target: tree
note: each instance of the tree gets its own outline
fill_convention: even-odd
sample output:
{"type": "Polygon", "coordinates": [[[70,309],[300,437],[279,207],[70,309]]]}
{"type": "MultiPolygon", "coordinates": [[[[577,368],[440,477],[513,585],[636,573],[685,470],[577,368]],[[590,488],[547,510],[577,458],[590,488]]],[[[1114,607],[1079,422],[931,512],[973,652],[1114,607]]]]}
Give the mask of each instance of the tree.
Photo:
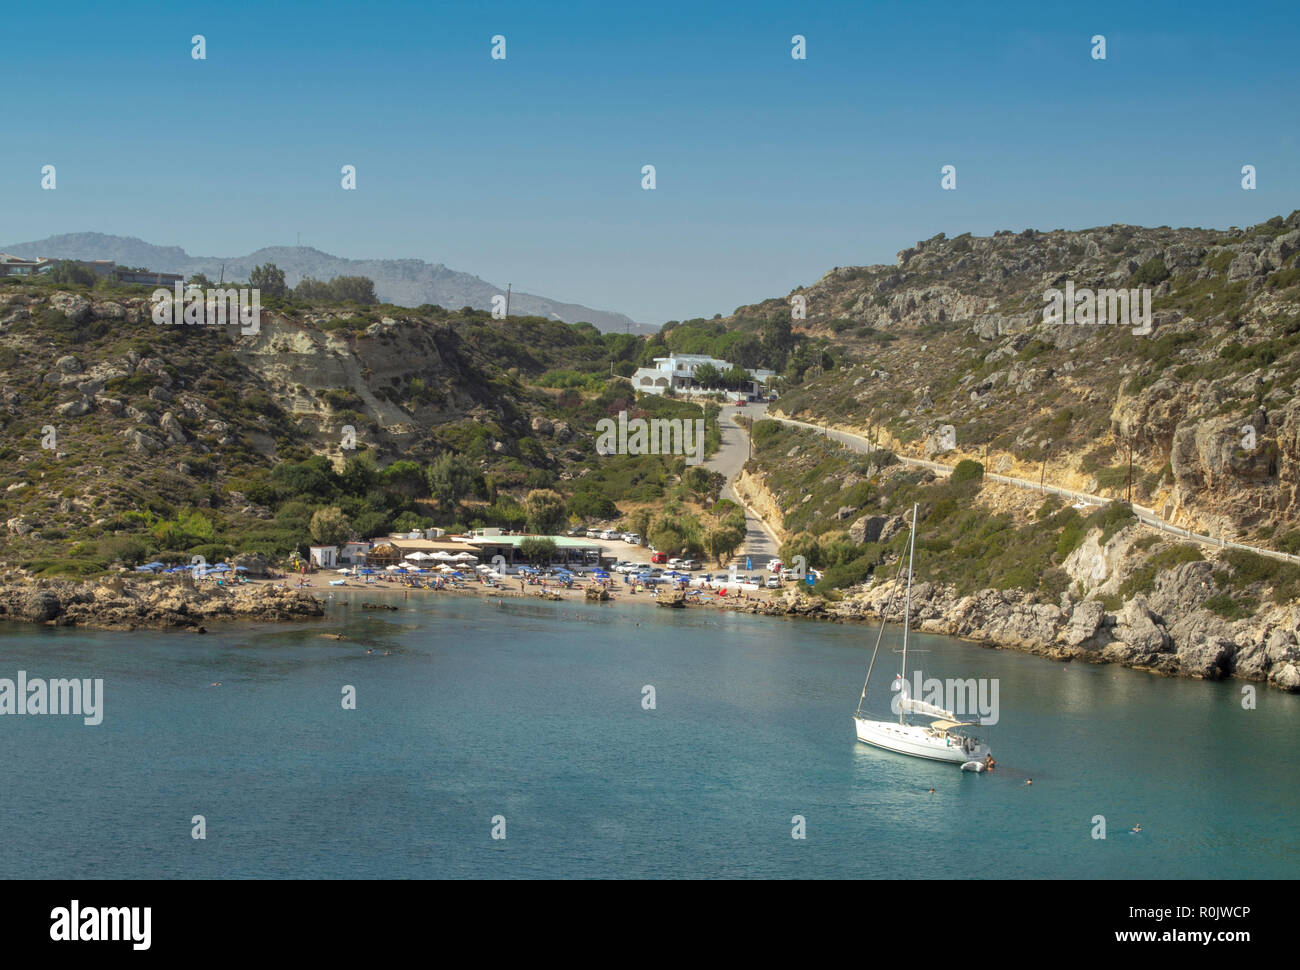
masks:
{"type": "Polygon", "coordinates": [[[558,493],[550,489],[534,489],[527,494],[524,504],[528,514],[528,527],[530,531],[542,534],[551,534],[560,530],[565,520],[565,507],[563,499],[558,493]]]}
{"type": "Polygon", "coordinates": [[[55,263],[50,272],[50,279],[56,284],[94,286],[97,281],[97,274],[91,269],[71,260],[63,260],[55,263]]]}
{"type": "Polygon", "coordinates": [[[436,458],[426,472],[426,478],[431,493],[437,500],[441,509],[445,512],[452,513],[463,499],[485,488],[484,480],[478,470],[464,458],[451,452],[444,452],[436,458]]]}
{"type": "Polygon", "coordinates": [[[273,263],[268,263],[254,268],[250,274],[249,283],[250,287],[259,290],[263,296],[284,296],[288,291],[284,272],[273,263]]]}
{"type": "Polygon", "coordinates": [[[329,282],[329,289],[333,298],[339,301],[353,301],[363,305],[374,305],[379,302],[375,292],[374,282],[369,278],[361,276],[338,276],[329,282]]]}
{"type": "Polygon", "coordinates": [[[752,379],[745,368],[734,365],[721,375],[723,384],[727,388],[733,390],[741,390],[747,387],[750,383],[752,379]]]}
{"type": "Polygon", "coordinates": [[[351,535],[351,524],[344,513],[337,507],[322,507],[314,513],[310,521],[309,532],[317,545],[338,545],[348,540],[351,535]]]}
{"type": "Polygon", "coordinates": [[[304,277],[294,289],[293,294],[296,299],[307,301],[323,301],[332,299],[333,294],[330,285],[312,277],[304,277]]]}
{"type": "Polygon", "coordinates": [[[553,559],[558,547],[552,538],[529,536],[522,540],[519,547],[520,554],[528,561],[534,563],[545,563],[553,559]]]}
{"type": "Polygon", "coordinates": [[[379,482],[379,472],[372,452],[364,451],[349,457],[340,476],[340,485],[347,494],[358,497],[367,495],[379,482]]]}
{"type": "Polygon", "coordinates": [[[212,284],[209,278],[204,274],[200,272],[192,275],[189,280],[189,285],[204,287],[210,287],[212,284]]]}
{"type": "Polygon", "coordinates": [[[382,486],[407,499],[412,499],[428,494],[427,480],[423,471],[417,462],[407,460],[399,460],[386,467],[380,475],[382,486]]]}
{"type": "Polygon", "coordinates": [[[694,380],[703,388],[710,389],[722,386],[723,378],[717,367],[709,363],[703,363],[694,370],[694,380]]]}

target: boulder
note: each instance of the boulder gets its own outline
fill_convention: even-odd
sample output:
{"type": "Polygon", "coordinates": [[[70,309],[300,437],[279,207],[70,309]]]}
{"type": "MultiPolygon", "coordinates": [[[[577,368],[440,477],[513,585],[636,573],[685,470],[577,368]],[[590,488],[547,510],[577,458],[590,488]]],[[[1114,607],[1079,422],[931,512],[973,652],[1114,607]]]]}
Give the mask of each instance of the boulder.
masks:
{"type": "Polygon", "coordinates": [[[50,296],[50,304],[52,308],[75,322],[82,322],[91,315],[91,301],[82,295],[65,292],[60,292],[50,296]]]}
{"type": "Polygon", "coordinates": [[[97,319],[124,319],[126,315],[125,310],[122,305],[115,302],[105,301],[106,302],[97,303],[92,306],[92,314],[97,319]]]}
{"type": "Polygon", "coordinates": [[[170,444],[176,445],[185,443],[188,438],[178,419],[169,411],[164,413],[159,423],[160,430],[166,434],[170,444]]]}
{"type": "Polygon", "coordinates": [[[259,554],[251,553],[241,553],[233,558],[233,565],[237,567],[242,566],[246,568],[248,577],[263,578],[269,575],[269,565],[266,558],[259,554]]]}
{"type": "Polygon", "coordinates": [[[886,516],[863,516],[849,528],[849,539],[859,545],[875,542],[886,542],[906,527],[906,520],[900,515],[886,516]]]}
{"type": "Polygon", "coordinates": [[[1068,646],[1092,648],[1099,646],[1095,639],[1102,628],[1106,617],[1106,611],[1101,603],[1092,600],[1079,603],[1074,606],[1068,622],[1061,632],[1059,639],[1068,646]]]}
{"type": "Polygon", "coordinates": [[[67,402],[55,408],[55,412],[60,416],[67,417],[78,417],[87,413],[91,410],[91,406],[88,400],[82,398],[76,400],[67,402]]]}

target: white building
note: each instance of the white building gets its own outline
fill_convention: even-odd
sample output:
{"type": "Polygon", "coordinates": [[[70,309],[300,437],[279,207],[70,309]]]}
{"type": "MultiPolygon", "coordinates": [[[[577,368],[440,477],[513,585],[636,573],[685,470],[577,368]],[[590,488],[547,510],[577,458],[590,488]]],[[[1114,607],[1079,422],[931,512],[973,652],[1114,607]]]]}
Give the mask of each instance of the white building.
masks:
{"type": "Polygon", "coordinates": [[[327,546],[311,546],[309,550],[309,557],[311,562],[320,568],[333,568],[337,565],[338,547],[333,545],[327,546]]]}
{"type": "MultiPolygon", "coordinates": [[[[675,392],[689,394],[707,392],[695,384],[695,374],[699,368],[708,365],[723,373],[732,369],[733,365],[729,362],[705,355],[685,354],[671,354],[667,357],[654,358],[653,366],[638,368],[631,378],[634,388],[645,393],[662,394],[671,387],[675,392]]],[[[763,387],[775,375],[773,371],[762,369],[746,369],[753,383],[747,393],[761,393],[763,387]]]]}
{"type": "Polygon", "coordinates": [[[343,544],[339,552],[338,561],[344,565],[356,565],[363,564],[371,547],[371,543],[366,541],[351,541],[343,544]]]}

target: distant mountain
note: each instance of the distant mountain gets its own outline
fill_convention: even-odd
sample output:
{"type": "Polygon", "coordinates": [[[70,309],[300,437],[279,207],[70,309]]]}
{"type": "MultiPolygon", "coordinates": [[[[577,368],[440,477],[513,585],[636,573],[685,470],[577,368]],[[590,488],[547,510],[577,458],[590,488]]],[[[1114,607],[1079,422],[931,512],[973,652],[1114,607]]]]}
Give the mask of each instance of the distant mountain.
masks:
{"type": "MultiPolygon", "coordinates": [[[[505,287],[495,285],[476,276],[417,259],[383,260],[357,260],[340,258],[309,247],[269,247],[241,257],[195,257],[178,247],[159,247],[139,239],[98,233],[71,233],[36,241],[3,246],[0,250],[19,256],[44,256],[68,259],[109,259],[123,265],[144,267],[154,271],[186,274],[203,273],[216,281],[224,266],[226,280],[246,280],[254,267],[271,261],[284,271],[289,285],[295,285],[306,275],[325,281],[337,275],[359,275],[373,279],[380,300],[407,308],[429,303],[455,309],[465,306],[490,310],[492,296],[505,293],[505,287]]],[[[589,322],[603,332],[655,333],[658,327],[634,322],[625,315],[516,291],[510,299],[511,313],[538,315],[567,322],[589,322]]]]}

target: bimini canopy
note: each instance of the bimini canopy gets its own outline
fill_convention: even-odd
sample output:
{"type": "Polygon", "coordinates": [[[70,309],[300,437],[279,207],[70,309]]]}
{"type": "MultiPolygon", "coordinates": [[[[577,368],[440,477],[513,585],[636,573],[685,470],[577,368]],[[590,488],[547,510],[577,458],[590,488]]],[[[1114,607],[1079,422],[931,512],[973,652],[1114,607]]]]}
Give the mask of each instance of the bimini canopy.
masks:
{"type": "Polygon", "coordinates": [[[981,726],[976,722],[961,722],[949,720],[936,720],[931,723],[930,727],[937,731],[947,731],[955,729],[968,728],[975,728],[981,726]]]}

